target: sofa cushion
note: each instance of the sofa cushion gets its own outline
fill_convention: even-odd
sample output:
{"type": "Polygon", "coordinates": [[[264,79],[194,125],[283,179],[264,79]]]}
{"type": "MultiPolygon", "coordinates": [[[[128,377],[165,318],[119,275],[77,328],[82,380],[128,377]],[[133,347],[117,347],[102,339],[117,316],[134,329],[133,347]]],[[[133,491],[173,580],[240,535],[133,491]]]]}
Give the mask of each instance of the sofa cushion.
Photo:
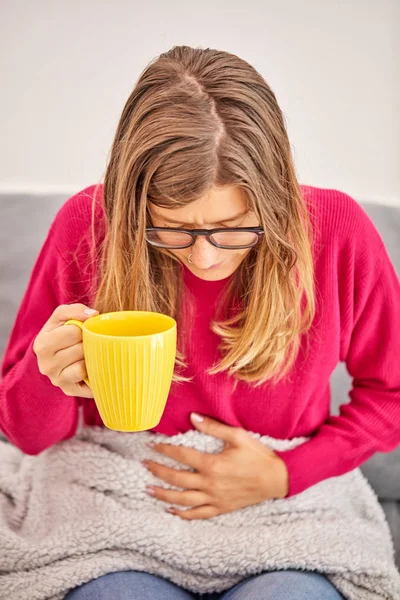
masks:
{"type": "MultiPolygon", "coordinates": [[[[380,498],[390,500],[400,500],[400,447],[392,453],[377,453],[361,467],[373,487],[380,498]]],[[[397,273],[400,273],[400,209],[395,207],[387,207],[379,205],[364,204],[363,207],[374,223],[381,235],[397,273]]],[[[351,378],[342,362],[336,368],[331,378],[332,406],[332,413],[338,414],[340,405],[346,403],[350,400],[348,393],[351,387],[351,378]]]]}
{"type": "Polygon", "coordinates": [[[66,200],[66,196],[47,197],[28,195],[14,195],[0,197],[0,334],[0,360],[2,356],[11,328],[31,271],[52,220],[61,204],[66,200]]]}

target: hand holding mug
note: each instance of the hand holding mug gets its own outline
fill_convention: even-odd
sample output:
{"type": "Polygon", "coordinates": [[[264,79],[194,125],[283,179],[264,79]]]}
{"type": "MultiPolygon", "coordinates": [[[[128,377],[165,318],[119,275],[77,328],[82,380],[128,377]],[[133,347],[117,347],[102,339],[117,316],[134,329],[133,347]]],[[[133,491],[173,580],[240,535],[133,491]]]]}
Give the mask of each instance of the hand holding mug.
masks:
{"type": "Polygon", "coordinates": [[[62,327],[69,319],[77,319],[83,322],[99,313],[83,304],[73,304],[58,306],[34,340],[33,350],[37,357],[39,371],[48,377],[53,384],[58,387],[68,396],[93,398],[93,392],[84,381],[87,375],[82,342],[82,331],[76,327],[62,327]]]}
{"type": "Polygon", "coordinates": [[[152,429],[159,423],[163,413],[172,381],[176,354],[176,321],[165,314],[143,311],[118,311],[94,316],[87,313],[88,309],[83,305],[59,306],[35,340],[34,350],[38,358],[39,370],[68,395],[74,396],[93,397],[103,422],[107,427],[120,431],[136,431],[152,429]]]}

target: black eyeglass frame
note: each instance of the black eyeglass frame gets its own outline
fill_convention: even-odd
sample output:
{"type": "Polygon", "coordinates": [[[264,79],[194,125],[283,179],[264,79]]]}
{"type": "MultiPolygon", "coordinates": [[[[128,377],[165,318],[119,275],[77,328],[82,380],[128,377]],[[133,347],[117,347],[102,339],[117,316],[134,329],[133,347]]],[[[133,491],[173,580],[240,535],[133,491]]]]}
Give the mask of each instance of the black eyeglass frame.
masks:
{"type": "Polygon", "coordinates": [[[191,229],[160,227],[146,227],[146,232],[156,231],[167,232],[178,232],[188,234],[192,237],[192,241],[188,244],[184,246],[167,246],[155,243],[153,241],[146,239],[152,246],[167,249],[184,249],[190,247],[195,243],[197,236],[202,236],[206,237],[209,243],[218,248],[231,250],[252,248],[257,245],[261,236],[264,232],[263,227],[246,227],[228,228],[206,229],[191,229]],[[258,239],[255,243],[250,245],[228,246],[219,244],[214,241],[212,241],[211,236],[217,233],[225,233],[230,231],[235,232],[249,232],[258,234],[258,239]]]}

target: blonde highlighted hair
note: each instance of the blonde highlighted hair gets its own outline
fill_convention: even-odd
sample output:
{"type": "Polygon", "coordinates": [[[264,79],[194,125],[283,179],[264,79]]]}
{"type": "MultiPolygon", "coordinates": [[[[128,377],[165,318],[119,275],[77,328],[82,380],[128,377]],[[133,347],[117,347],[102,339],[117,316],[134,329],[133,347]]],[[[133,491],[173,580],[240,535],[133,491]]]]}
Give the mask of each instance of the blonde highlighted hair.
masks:
{"type": "MultiPolygon", "coordinates": [[[[245,61],[230,53],[212,49],[197,49],[186,46],[176,46],[152,61],[141,74],[123,109],[113,142],[103,185],[103,201],[107,225],[94,304],[100,312],[119,310],[146,310],[162,312],[176,318],[180,316],[182,288],[182,267],[178,259],[167,250],[152,247],[145,241],[145,228],[149,225],[148,202],[172,209],[183,206],[203,196],[214,186],[237,185],[244,191],[251,210],[256,214],[265,232],[257,246],[250,251],[234,274],[224,297],[225,306],[239,306],[237,310],[219,316],[211,326],[220,339],[221,360],[208,373],[213,374],[224,371],[235,379],[258,385],[268,380],[278,381],[289,372],[298,354],[302,335],[310,329],[315,313],[315,304],[311,222],[296,175],[283,116],[273,92],[259,73],[245,61]]],[[[184,346],[179,348],[174,378],[177,382],[185,379],[180,369],[185,366],[184,346]]]]}

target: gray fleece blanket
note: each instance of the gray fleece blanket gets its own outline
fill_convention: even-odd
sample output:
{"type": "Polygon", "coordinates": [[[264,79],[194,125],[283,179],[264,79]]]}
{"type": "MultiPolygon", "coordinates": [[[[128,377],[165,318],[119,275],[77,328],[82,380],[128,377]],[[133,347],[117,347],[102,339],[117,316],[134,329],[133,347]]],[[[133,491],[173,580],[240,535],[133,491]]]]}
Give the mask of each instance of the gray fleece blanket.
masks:
{"type": "MultiPolygon", "coordinates": [[[[246,577],[266,570],[289,569],[315,570],[326,575],[347,600],[400,600],[400,576],[395,566],[389,529],[375,494],[359,470],[323,482],[292,498],[265,502],[204,521],[185,521],[165,511],[167,504],[145,494],[146,484],[160,484],[141,464],[142,458],[154,458],[165,465],[186,468],[149,448],[147,441],[160,441],[188,446],[207,452],[219,452],[223,446],[221,441],[196,431],[171,437],[145,432],[126,434],[99,428],[87,428],[72,440],[60,443],[37,456],[27,456],[6,442],[0,442],[0,600],[61,600],[72,588],[109,572],[133,569],[160,575],[194,592],[202,593],[223,591],[246,577]]],[[[285,450],[304,442],[304,438],[288,441],[256,436],[272,449],[285,450]]]]}

